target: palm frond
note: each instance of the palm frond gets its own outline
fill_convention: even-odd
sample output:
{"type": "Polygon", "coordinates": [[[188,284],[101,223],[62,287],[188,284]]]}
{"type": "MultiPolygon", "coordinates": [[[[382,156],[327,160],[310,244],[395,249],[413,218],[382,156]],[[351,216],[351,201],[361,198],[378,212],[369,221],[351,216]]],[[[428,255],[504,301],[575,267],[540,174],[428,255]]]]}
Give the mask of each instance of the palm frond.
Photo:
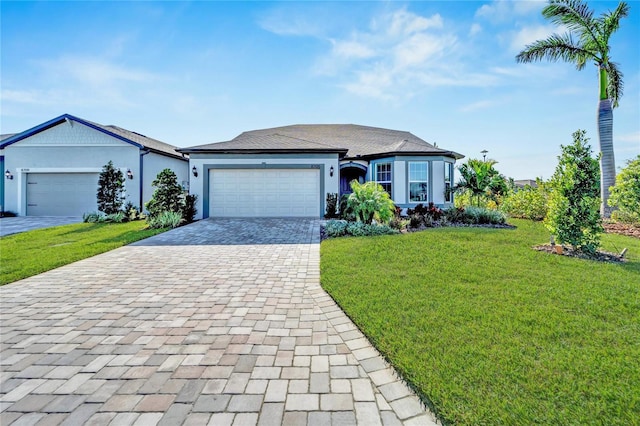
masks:
{"type": "Polygon", "coordinates": [[[550,0],[548,5],[543,9],[542,13],[544,17],[549,19],[557,25],[564,25],[570,30],[579,33],[586,31],[594,26],[593,11],[581,0],[550,0]]]}
{"type": "Polygon", "coordinates": [[[609,62],[606,66],[608,77],[608,81],[607,92],[608,96],[612,101],[614,108],[618,106],[618,100],[622,97],[624,86],[623,77],[623,73],[619,69],[618,64],[613,62],[609,62]]]}
{"type": "Polygon", "coordinates": [[[629,12],[629,8],[628,4],[624,2],[620,2],[617,8],[613,12],[609,12],[605,13],[597,19],[597,21],[601,29],[601,35],[605,43],[607,43],[611,35],[619,29],[621,19],[628,16],[629,12]]]}
{"type": "Polygon", "coordinates": [[[598,63],[600,62],[600,58],[592,51],[587,49],[580,44],[575,42],[570,34],[567,33],[562,35],[554,34],[546,39],[537,41],[526,46],[516,57],[517,62],[524,63],[539,61],[545,59],[554,62],[560,60],[575,63],[578,69],[583,69],[588,59],[592,59],[598,63]]]}

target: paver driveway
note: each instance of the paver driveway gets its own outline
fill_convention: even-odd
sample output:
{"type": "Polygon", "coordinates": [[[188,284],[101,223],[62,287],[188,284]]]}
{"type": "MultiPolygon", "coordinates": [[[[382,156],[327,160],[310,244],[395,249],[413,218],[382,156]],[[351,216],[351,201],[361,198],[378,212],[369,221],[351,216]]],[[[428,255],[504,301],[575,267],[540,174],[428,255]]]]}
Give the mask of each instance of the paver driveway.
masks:
{"type": "Polygon", "coordinates": [[[319,221],[310,219],[205,220],[0,288],[2,307],[0,425],[18,424],[207,425],[263,425],[433,424],[433,419],[319,285],[319,221]]]}

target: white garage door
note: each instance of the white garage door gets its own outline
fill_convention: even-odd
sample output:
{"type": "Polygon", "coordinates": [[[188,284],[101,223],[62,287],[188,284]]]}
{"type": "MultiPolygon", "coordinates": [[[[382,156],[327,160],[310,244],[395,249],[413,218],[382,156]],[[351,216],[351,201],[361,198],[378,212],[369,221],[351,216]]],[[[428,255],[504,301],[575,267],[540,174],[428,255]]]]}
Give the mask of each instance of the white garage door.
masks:
{"type": "Polygon", "coordinates": [[[211,169],[210,174],[210,195],[209,213],[210,217],[318,217],[320,213],[320,174],[319,169],[211,169]]]}
{"type": "Polygon", "coordinates": [[[28,173],[27,178],[27,185],[26,196],[28,216],[81,216],[87,212],[97,211],[96,197],[99,173],[28,173]]]}

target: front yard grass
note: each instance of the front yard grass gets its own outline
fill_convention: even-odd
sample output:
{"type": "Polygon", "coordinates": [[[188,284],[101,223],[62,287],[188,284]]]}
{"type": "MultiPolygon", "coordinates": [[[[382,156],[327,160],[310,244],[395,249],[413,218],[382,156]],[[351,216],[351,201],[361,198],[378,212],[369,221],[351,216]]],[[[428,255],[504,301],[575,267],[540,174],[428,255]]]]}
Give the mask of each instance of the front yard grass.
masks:
{"type": "Polygon", "coordinates": [[[127,223],[109,224],[87,223],[74,224],[30,231],[0,238],[0,285],[2,285],[35,275],[64,265],[114,249],[165,231],[165,229],[144,229],[147,225],[145,221],[135,221],[127,223]]]}
{"type": "Polygon", "coordinates": [[[445,423],[462,425],[537,424],[584,425],[589,424],[640,425],[640,240],[617,235],[604,235],[602,249],[619,253],[626,246],[629,250],[626,264],[601,263],[534,251],[531,246],[548,243],[549,237],[540,223],[513,219],[517,229],[441,228],[406,235],[324,240],[321,247],[321,281],[323,286],[361,329],[445,423]]]}

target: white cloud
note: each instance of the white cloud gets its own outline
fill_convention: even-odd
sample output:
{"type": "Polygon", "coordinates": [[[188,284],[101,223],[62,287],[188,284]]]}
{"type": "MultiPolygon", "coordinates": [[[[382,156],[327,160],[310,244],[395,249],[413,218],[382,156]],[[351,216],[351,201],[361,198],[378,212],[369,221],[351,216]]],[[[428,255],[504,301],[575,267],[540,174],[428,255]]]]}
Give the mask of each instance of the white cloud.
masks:
{"type": "Polygon", "coordinates": [[[475,14],[476,18],[481,18],[486,19],[493,23],[497,23],[510,21],[515,17],[536,14],[547,4],[542,0],[533,1],[531,0],[522,1],[518,0],[495,0],[488,4],[485,4],[478,8],[475,14]]]}
{"type": "Polygon", "coordinates": [[[515,52],[518,52],[525,48],[525,46],[534,42],[537,40],[545,39],[555,33],[559,32],[559,28],[553,25],[535,25],[531,26],[527,26],[523,27],[509,37],[511,41],[510,44],[510,49],[515,52]]]}
{"type": "Polygon", "coordinates": [[[459,112],[471,112],[485,109],[490,108],[495,106],[499,103],[494,100],[484,100],[465,105],[459,108],[459,112]]]}
{"type": "Polygon", "coordinates": [[[640,148],[640,131],[636,131],[638,132],[627,133],[616,137],[616,140],[623,142],[634,143],[639,144],[637,148],[640,148]]]}
{"type": "Polygon", "coordinates": [[[92,57],[62,57],[52,61],[41,61],[40,64],[48,74],[55,75],[63,75],[84,83],[96,86],[107,85],[120,81],[127,82],[149,82],[159,77],[147,71],[127,67],[110,62],[100,58],[92,57]]]}
{"type": "Polygon", "coordinates": [[[363,43],[353,40],[346,40],[344,41],[333,41],[333,46],[332,53],[333,55],[347,59],[363,59],[370,58],[376,55],[375,50],[371,47],[363,43]]]}
{"type": "Polygon", "coordinates": [[[129,67],[97,57],[63,56],[55,59],[34,61],[36,76],[29,89],[18,89],[10,82],[5,83],[0,96],[5,106],[34,105],[63,107],[69,109],[76,109],[89,106],[104,105],[126,108],[138,105],[143,96],[152,92],[150,85],[164,79],[162,76],[142,69],[129,67]]]}
{"type": "Polygon", "coordinates": [[[472,37],[482,32],[482,27],[481,25],[477,23],[473,23],[470,28],[469,32],[469,36],[472,37]]]}
{"type": "MultiPolygon", "coordinates": [[[[409,35],[422,32],[432,28],[439,29],[443,28],[443,22],[442,18],[438,13],[428,18],[413,14],[405,9],[400,9],[391,15],[391,19],[387,16],[381,20],[382,25],[386,26],[388,35],[395,36],[409,35]]],[[[376,24],[372,25],[373,28],[378,28],[377,21],[376,24]]]]}
{"type": "Polygon", "coordinates": [[[28,90],[19,90],[3,89],[0,93],[0,98],[4,102],[12,102],[24,104],[41,104],[45,102],[41,95],[38,91],[32,89],[28,90]]]}
{"type": "Polygon", "coordinates": [[[325,33],[325,27],[326,21],[319,18],[317,13],[310,14],[306,13],[302,13],[297,9],[290,7],[280,7],[271,10],[268,14],[264,14],[258,22],[258,25],[265,30],[278,35],[289,36],[304,36],[323,37],[325,33]]]}
{"type": "Polygon", "coordinates": [[[478,72],[470,73],[457,57],[461,56],[458,37],[451,31],[445,29],[445,22],[439,14],[424,17],[408,11],[403,8],[374,17],[367,29],[353,31],[346,37],[329,39],[332,49],[317,60],[314,69],[316,73],[340,79],[339,86],[356,95],[388,100],[400,100],[408,98],[425,87],[458,86],[480,86],[494,83],[495,79],[478,72]]]}

